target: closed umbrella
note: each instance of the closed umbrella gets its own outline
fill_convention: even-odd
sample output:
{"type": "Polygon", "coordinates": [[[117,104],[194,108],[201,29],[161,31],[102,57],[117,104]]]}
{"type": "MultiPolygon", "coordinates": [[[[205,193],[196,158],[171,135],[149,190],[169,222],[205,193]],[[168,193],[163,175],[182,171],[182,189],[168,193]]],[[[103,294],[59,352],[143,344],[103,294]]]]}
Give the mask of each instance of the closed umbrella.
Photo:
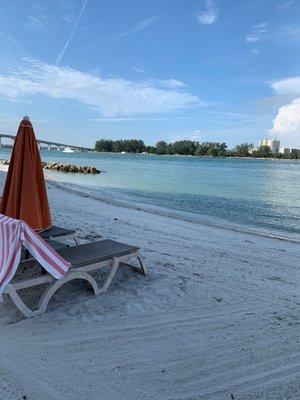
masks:
{"type": "Polygon", "coordinates": [[[28,117],[24,117],[19,126],[12,153],[3,193],[0,206],[0,213],[12,218],[24,220],[30,226],[35,230],[41,231],[51,227],[52,223],[44,177],[39,150],[32,125],[28,117]]]}

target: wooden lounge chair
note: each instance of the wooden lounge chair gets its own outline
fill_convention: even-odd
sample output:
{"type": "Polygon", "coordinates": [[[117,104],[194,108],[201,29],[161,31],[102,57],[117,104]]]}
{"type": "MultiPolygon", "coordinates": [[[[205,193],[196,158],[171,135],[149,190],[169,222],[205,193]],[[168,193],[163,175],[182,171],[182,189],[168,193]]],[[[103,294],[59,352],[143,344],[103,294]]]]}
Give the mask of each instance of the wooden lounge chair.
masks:
{"type": "MultiPolygon", "coordinates": [[[[53,225],[49,228],[41,232],[39,232],[40,237],[46,241],[56,243],[54,242],[65,243],[69,243],[73,240],[75,245],[79,245],[81,243],[80,242],[75,230],[74,230],[53,225]]],[[[24,249],[22,256],[25,260],[30,259],[30,255],[28,251],[24,249]]]]}
{"type": "MultiPolygon", "coordinates": [[[[8,283],[4,290],[4,294],[8,294],[19,310],[27,317],[35,316],[46,312],[48,304],[55,292],[67,282],[77,279],[82,279],[87,281],[91,286],[96,296],[106,291],[111,283],[119,266],[124,267],[130,267],[144,275],[146,274],[146,267],[138,247],[125,244],[111,240],[104,240],[96,242],[71,247],[66,247],[56,250],[65,260],[71,263],[71,267],[63,279],[57,280],[49,274],[39,275],[25,279],[20,277],[21,274],[17,274],[10,283],[8,283]],[[23,301],[17,292],[20,290],[47,284],[40,299],[36,310],[31,310],[23,301]],[[105,267],[109,267],[105,277],[102,286],[99,286],[95,279],[90,273],[105,267]],[[127,263],[126,259],[133,256],[137,257],[139,267],[127,263]]],[[[21,264],[26,267],[33,260],[24,260],[21,264]]]]}
{"type": "Polygon", "coordinates": [[[47,240],[54,240],[58,241],[65,242],[69,240],[73,240],[77,246],[79,244],[79,240],[77,236],[76,231],[71,229],[61,227],[53,225],[52,227],[39,233],[42,239],[47,240]]]}

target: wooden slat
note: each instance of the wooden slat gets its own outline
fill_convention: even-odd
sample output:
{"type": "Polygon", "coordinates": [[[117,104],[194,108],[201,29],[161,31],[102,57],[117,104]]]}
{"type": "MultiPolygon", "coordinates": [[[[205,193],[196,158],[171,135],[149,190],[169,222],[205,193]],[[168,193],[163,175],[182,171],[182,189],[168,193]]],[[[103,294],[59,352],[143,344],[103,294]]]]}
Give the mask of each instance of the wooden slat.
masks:
{"type": "Polygon", "coordinates": [[[57,237],[73,235],[75,234],[75,230],[70,229],[57,226],[53,226],[48,229],[39,233],[40,236],[44,239],[53,238],[57,237]]]}
{"type": "MultiPolygon", "coordinates": [[[[41,285],[47,283],[49,283],[55,280],[56,279],[49,275],[43,275],[43,276],[32,278],[25,280],[17,282],[12,282],[11,284],[14,288],[15,290],[19,290],[35,286],[41,285]]],[[[5,289],[4,292],[5,294],[5,289]]]]}
{"type": "Polygon", "coordinates": [[[84,244],[72,247],[61,249],[57,251],[63,258],[72,264],[72,266],[77,267],[97,263],[102,261],[111,259],[115,257],[120,257],[126,255],[132,254],[139,250],[139,248],[135,246],[132,246],[111,240],[103,240],[93,243],[84,244]]]}

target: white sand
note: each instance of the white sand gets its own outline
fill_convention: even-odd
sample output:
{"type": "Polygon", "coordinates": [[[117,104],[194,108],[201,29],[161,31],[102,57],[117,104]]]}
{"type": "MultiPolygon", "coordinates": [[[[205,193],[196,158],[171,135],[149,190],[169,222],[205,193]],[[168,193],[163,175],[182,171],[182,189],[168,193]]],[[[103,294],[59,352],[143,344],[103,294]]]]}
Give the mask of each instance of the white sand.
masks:
{"type": "MultiPolygon", "coordinates": [[[[63,288],[51,304],[47,314],[28,320],[24,320],[9,301],[0,305],[0,400],[33,399],[123,399],[223,399],[300,399],[299,320],[299,285],[300,244],[215,228],[109,204],[64,190],[49,182],[49,195],[55,223],[77,229],[83,239],[96,240],[100,235],[140,246],[148,264],[149,274],[146,278],[129,270],[119,271],[113,284],[107,293],[96,298],[80,282],[63,288]]],[[[26,294],[32,300],[37,293],[35,289],[26,294]]]]}

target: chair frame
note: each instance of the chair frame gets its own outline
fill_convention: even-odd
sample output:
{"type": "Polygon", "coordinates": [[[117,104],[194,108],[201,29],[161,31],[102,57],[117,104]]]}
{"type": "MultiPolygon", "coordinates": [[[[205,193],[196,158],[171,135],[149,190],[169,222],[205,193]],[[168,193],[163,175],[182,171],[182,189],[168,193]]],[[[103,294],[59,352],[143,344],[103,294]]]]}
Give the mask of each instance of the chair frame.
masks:
{"type": "MultiPolygon", "coordinates": [[[[54,293],[66,283],[73,280],[80,279],[87,281],[92,288],[95,296],[105,293],[110,285],[119,267],[129,267],[146,276],[147,270],[145,262],[138,249],[134,251],[122,256],[114,256],[109,259],[77,267],[72,266],[67,273],[62,279],[58,280],[48,274],[23,280],[11,281],[5,288],[3,293],[9,296],[15,305],[24,316],[28,318],[36,316],[45,313],[48,305],[54,293]],[[33,310],[26,305],[18,293],[18,291],[23,289],[46,284],[47,284],[38,303],[37,309],[33,310]],[[108,266],[108,270],[104,279],[104,282],[100,287],[95,279],[90,273],[108,266]],[[126,260],[129,256],[136,256],[139,263],[139,267],[127,263],[126,260]]],[[[23,265],[32,262],[32,260],[26,260],[20,263],[23,265]]]]}
{"type": "Polygon", "coordinates": [[[65,235],[57,236],[51,236],[51,235],[46,239],[43,240],[54,240],[61,243],[65,243],[68,241],[74,241],[75,245],[77,245],[81,244],[76,232],[65,235]]]}
{"type": "Polygon", "coordinates": [[[80,241],[75,230],[71,229],[66,229],[70,232],[66,234],[64,233],[59,234],[55,234],[55,227],[56,229],[60,229],[67,230],[59,226],[54,225],[50,228],[45,230],[39,233],[41,237],[45,240],[54,240],[59,242],[64,243],[67,241],[74,241],[76,245],[80,245],[80,241]],[[50,230],[50,234],[45,237],[45,233],[49,232],[50,230]],[[54,227],[54,231],[53,233],[53,229],[54,227]],[[51,233],[52,230],[52,235],[51,233]]]}

